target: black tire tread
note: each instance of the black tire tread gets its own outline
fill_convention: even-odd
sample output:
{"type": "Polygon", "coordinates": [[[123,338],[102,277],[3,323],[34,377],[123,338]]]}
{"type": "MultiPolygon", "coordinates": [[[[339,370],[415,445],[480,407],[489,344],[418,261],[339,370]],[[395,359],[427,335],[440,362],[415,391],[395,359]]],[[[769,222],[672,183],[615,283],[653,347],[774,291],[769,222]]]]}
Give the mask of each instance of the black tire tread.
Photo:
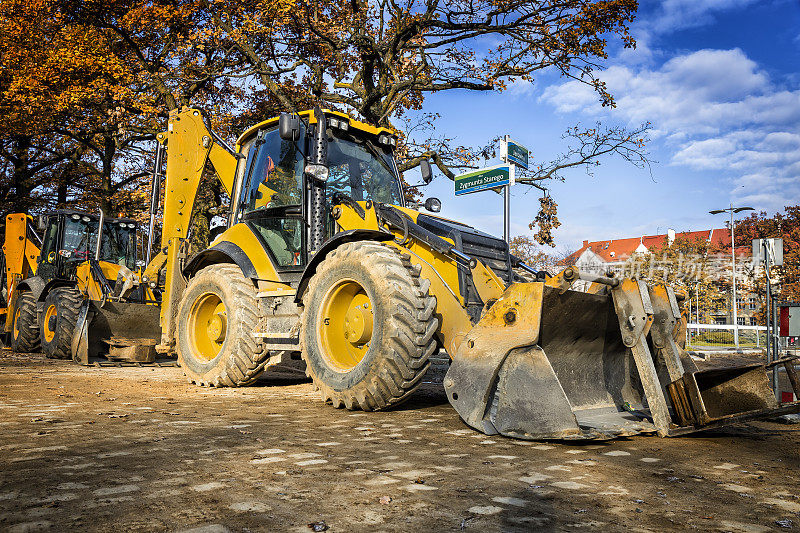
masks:
{"type": "MultiPolygon", "coordinates": [[[[76,326],[81,303],[83,298],[77,288],[71,287],[57,287],[50,292],[45,300],[45,310],[51,294],[58,310],[58,320],[54,340],[51,344],[41,340],[42,350],[46,357],[56,359],[71,359],[71,344],[76,326]]],[[[40,333],[43,338],[44,332],[43,324],[40,324],[40,333]]],[[[44,311],[40,320],[44,320],[44,311]]]]}
{"type": "MultiPolygon", "coordinates": [[[[269,352],[263,348],[263,343],[251,335],[244,334],[234,339],[235,346],[229,351],[230,355],[226,360],[222,360],[212,371],[202,375],[197,374],[188,369],[185,363],[181,365],[189,382],[206,387],[239,387],[252,385],[263,372],[269,358],[269,352]]],[[[229,264],[215,264],[200,270],[190,282],[209,275],[216,280],[224,280],[230,284],[236,302],[246,302],[241,309],[241,317],[244,324],[238,331],[253,332],[258,330],[259,318],[259,302],[252,283],[244,277],[238,266],[229,264]]],[[[183,316],[183,307],[189,303],[181,301],[178,317],[183,316]]],[[[183,359],[180,350],[178,350],[179,361],[183,359]]]]}
{"type": "MultiPolygon", "coordinates": [[[[334,268],[343,259],[353,255],[360,256],[364,263],[378,269],[389,288],[384,295],[393,302],[390,318],[383,326],[389,334],[388,353],[382,354],[383,362],[379,370],[348,390],[338,391],[328,386],[314,374],[313,366],[309,362],[307,349],[303,345],[302,356],[306,363],[306,374],[311,377],[323,400],[338,408],[357,409],[368,411],[389,409],[405,401],[419,386],[430,364],[429,358],[437,346],[438,319],[435,315],[436,298],[429,293],[430,281],[420,277],[421,267],[412,265],[409,254],[402,254],[398,249],[372,241],[345,243],[329,253],[318,266],[317,273],[334,268]]],[[[314,275],[304,296],[303,329],[307,324],[310,295],[316,291],[320,276],[314,275]]]]}
{"type": "Polygon", "coordinates": [[[31,353],[38,352],[40,348],[40,336],[36,308],[36,299],[32,292],[26,291],[19,294],[16,301],[19,312],[18,322],[19,334],[15,340],[12,332],[11,347],[13,352],[18,353],[31,353]]]}

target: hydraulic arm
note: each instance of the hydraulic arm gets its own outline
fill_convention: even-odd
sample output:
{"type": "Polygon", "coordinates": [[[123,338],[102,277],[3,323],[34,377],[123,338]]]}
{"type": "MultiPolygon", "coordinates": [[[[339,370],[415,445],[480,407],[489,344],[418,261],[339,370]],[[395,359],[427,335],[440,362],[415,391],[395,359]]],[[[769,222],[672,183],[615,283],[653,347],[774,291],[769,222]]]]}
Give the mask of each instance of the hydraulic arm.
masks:
{"type": "MultiPolygon", "coordinates": [[[[179,300],[186,284],[180,270],[186,259],[184,244],[188,233],[193,208],[206,165],[210,161],[219,180],[227,194],[231,194],[237,163],[237,159],[232,150],[206,126],[203,116],[197,109],[185,109],[171,113],[168,131],[158,134],[157,140],[166,152],[166,172],[162,230],[160,252],[152,259],[145,272],[145,280],[152,284],[157,283],[159,269],[165,267],[165,284],[163,289],[161,313],[162,343],[157,347],[160,352],[174,352],[175,338],[175,317],[179,300]]],[[[158,195],[158,186],[154,185],[153,194],[158,195]]],[[[153,180],[158,179],[159,173],[157,168],[153,180]]]]}
{"type": "Polygon", "coordinates": [[[12,331],[13,314],[7,311],[13,309],[16,298],[16,288],[20,281],[28,277],[36,274],[38,260],[40,252],[41,240],[31,227],[32,219],[29,215],[22,213],[7,214],[5,226],[5,240],[3,246],[4,261],[3,284],[4,297],[2,301],[3,306],[0,310],[0,315],[5,315],[4,324],[4,332],[7,333],[12,331]]]}

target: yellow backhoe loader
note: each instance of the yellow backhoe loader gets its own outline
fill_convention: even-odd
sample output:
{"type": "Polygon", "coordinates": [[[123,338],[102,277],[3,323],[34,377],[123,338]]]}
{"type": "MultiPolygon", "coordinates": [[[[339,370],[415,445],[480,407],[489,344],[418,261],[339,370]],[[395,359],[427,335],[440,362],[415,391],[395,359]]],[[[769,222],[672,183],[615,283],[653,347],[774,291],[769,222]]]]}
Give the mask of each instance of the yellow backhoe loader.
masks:
{"type": "Polygon", "coordinates": [[[34,329],[36,322],[35,305],[19,304],[17,289],[21,281],[36,274],[41,244],[41,239],[33,228],[33,218],[23,213],[13,213],[5,217],[3,252],[0,261],[2,265],[2,293],[0,301],[0,318],[4,324],[2,334],[5,344],[12,343],[17,351],[26,352],[34,351],[38,346],[38,329],[34,329]]]}
{"type": "Polygon", "coordinates": [[[139,283],[137,259],[137,223],[132,219],[108,218],[100,211],[99,216],[76,210],[57,210],[37,217],[37,225],[43,236],[40,241],[31,227],[33,219],[25,214],[12,214],[7,217],[4,250],[9,301],[5,331],[11,333],[11,348],[17,352],[32,352],[41,349],[48,358],[69,358],[74,350],[85,357],[78,362],[88,363],[89,356],[106,355],[112,359],[141,362],[152,361],[155,355],[153,347],[157,343],[159,311],[157,293],[139,283]],[[74,349],[72,345],[75,338],[85,341],[81,349],[74,349]],[[133,326],[136,338],[131,342],[130,330],[133,326]],[[91,339],[85,334],[91,330],[91,339]]]}
{"type": "MultiPolygon", "coordinates": [[[[158,159],[167,161],[161,247],[143,274],[142,281],[162,293],[159,352],[176,353],[189,381],[208,386],[250,385],[267,366],[285,357],[301,357],[323,400],[348,409],[383,410],[401,403],[419,386],[433,353],[442,347],[452,360],[443,384],[449,401],[467,424],[482,432],[528,439],[594,439],[641,433],[676,435],[749,419],[800,411],[800,402],[779,404],[767,383],[767,365],[758,364],[715,370],[697,370],[679,346],[682,296],[663,284],[649,285],[640,280],[587,274],[572,266],[550,278],[512,257],[505,242],[467,225],[407,208],[393,154],[397,139],[392,131],[362,123],[342,113],[318,109],[275,117],[246,130],[232,150],[206,126],[201,110],[186,108],[171,114],[167,131],[158,135],[158,159]],[[187,234],[195,198],[208,161],[231,199],[228,228],[203,251],[187,258],[187,234]],[[522,268],[536,281],[523,282],[513,271],[522,268]],[[572,289],[578,280],[591,283],[585,292],[572,289]]],[[[154,171],[153,207],[161,185],[154,171]]],[[[423,180],[430,181],[430,165],[422,164],[423,180]]]]}

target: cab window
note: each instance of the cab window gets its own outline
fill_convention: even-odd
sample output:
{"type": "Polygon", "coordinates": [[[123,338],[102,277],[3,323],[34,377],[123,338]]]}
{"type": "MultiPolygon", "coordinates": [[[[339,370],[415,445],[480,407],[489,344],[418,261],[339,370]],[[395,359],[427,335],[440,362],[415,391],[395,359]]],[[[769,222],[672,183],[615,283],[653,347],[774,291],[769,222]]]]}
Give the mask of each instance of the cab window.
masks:
{"type": "Polygon", "coordinates": [[[280,139],[277,129],[271,129],[260,133],[248,153],[248,161],[241,199],[244,214],[260,209],[302,204],[302,178],[304,163],[304,155],[298,148],[300,143],[280,139]]]}
{"type": "Polygon", "coordinates": [[[255,228],[269,247],[280,267],[287,267],[302,266],[304,261],[303,248],[303,226],[302,219],[298,217],[260,217],[249,220],[251,226],[255,228]]]}
{"type": "Polygon", "coordinates": [[[57,217],[49,217],[47,227],[43,239],[43,244],[40,256],[43,263],[55,263],[56,254],[58,250],[56,249],[58,245],[57,241],[58,235],[58,228],[57,217]]]}
{"type": "MultiPolygon", "coordinates": [[[[136,266],[136,237],[135,226],[126,224],[124,229],[120,223],[104,223],[103,234],[100,253],[100,259],[106,261],[117,264],[124,265],[133,270],[136,266]]],[[[96,228],[95,232],[92,236],[92,247],[96,246],[96,228]]]]}
{"type": "Polygon", "coordinates": [[[88,259],[96,241],[97,221],[85,222],[82,220],[75,220],[71,217],[67,217],[65,221],[64,230],[64,236],[62,249],[73,259],[79,259],[84,260],[88,259]]]}

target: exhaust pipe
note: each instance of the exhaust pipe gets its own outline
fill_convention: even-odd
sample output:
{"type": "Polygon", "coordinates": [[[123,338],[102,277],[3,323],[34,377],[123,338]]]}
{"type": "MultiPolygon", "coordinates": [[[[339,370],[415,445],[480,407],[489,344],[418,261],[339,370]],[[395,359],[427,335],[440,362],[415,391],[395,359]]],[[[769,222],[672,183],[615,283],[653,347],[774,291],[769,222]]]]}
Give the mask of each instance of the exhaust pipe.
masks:
{"type": "Polygon", "coordinates": [[[94,256],[95,261],[99,261],[101,248],[103,230],[104,220],[104,213],[102,208],[98,208],[99,214],[99,222],[97,238],[96,243],[95,258],[94,256]]]}
{"type": "Polygon", "coordinates": [[[327,215],[325,211],[326,198],[325,194],[328,175],[328,159],[327,120],[319,105],[314,111],[317,122],[311,152],[311,163],[307,165],[305,173],[309,189],[310,196],[309,209],[309,247],[311,253],[316,253],[322,245],[326,237],[325,230],[327,215]]]}

